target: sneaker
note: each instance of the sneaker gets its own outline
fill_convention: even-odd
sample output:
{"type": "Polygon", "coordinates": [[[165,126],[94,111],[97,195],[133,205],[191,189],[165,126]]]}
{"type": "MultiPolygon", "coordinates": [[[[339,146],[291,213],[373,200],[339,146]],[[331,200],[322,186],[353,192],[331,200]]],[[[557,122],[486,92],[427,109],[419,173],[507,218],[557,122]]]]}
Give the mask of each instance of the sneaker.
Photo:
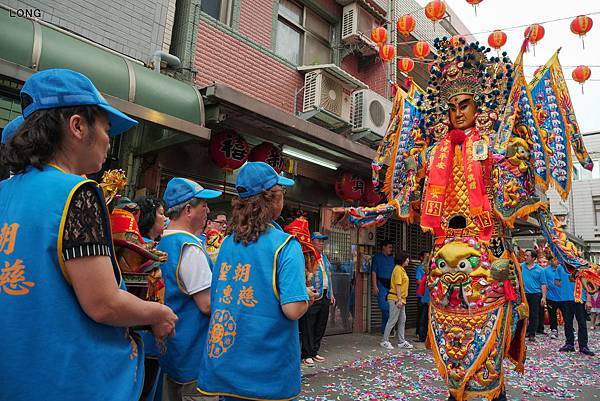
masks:
{"type": "Polygon", "coordinates": [[[327,359],[319,355],[316,355],[314,358],[315,361],[318,362],[323,362],[327,359]]]}
{"type": "Polygon", "coordinates": [[[398,345],[399,348],[409,349],[413,349],[414,348],[413,345],[408,342],[409,341],[404,341],[403,343],[399,344],[398,345]]]}
{"type": "Polygon", "coordinates": [[[573,345],[566,344],[558,350],[560,351],[558,352],[575,352],[575,349],[573,345]]]}
{"type": "Polygon", "coordinates": [[[311,358],[307,358],[303,360],[303,364],[306,366],[310,367],[314,367],[315,365],[315,363],[313,359],[311,358]]]}
{"type": "Polygon", "coordinates": [[[551,333],[550,338],[553,339],[557,339],[558,337],[558,331],[556,330],[552,330],[551,333]]]}
{"type": "Polygon", "coordinates": [[[393,350],[394,348],[390,341],[383,341],[379,344],[384,348],[389,350],[393,350]]]}
{"type": "Polygon", "coordinates": [[[580,347],[580,348],[579,352],[585,355],[591,356],[595,356],[595,353],[591,351],[588,347],[580,347]]]}

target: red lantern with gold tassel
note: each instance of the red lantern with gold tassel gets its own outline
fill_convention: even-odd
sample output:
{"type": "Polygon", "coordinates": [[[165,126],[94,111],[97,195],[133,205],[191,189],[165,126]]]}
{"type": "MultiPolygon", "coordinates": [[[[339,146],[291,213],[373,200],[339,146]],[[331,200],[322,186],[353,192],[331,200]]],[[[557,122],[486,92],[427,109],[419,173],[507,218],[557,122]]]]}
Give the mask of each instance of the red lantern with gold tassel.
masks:
{"type": "Polygon", "coordinates": [[[239,135],[234,131],[230,130],[226,130],[211,136],[209,148],[210,157],[217,166],[227,171],[232,171],[239,168],[247,161],[250,151],[250,147],[243,137],[239,135]]]}
{"type": "Polygon", "coordinates": [[[543,38],[545,34],[545,30],[543,26],[539,24],[531,24],[525,31],[525,38],[528,38],[534,49],[534,56],[535,54],[535,45],[543,38]]]}
{"type": "Polygon", "coordinates": [[[584,37],[591,29],[593,25],[593,20],[589,17],[585,15],[582,15],[577,17],[571,22],[570,27],[571,31],[581,37],[582,41],[583,48],[585,49],[584,41],[584,37]]]}
{"type": "Polygon", "coordinates": [[[424,11],[427,18],[433,22],[434,26],[435,31],[435,23],[439,21],[445,17],[446,11],[446,4],[441,0],[432,0],[425,6],[424,11]]]}
{"type": "Polygon", "coordinates": [[[410,15],[407,14],[400,17],[397,22],[397,31],[406,37],[415,29],[416,23],[415,18],[410,15]]]}
{"type": "Polygon", "coordinates": [[[378,46],[382,46],[387,40],[387,31],[384,27],[380,26],[375,28],[374,28],[371,33],[371,37],[372,41],[376,43],[378,46]]]}
{"type": "Polygon", "coordinates": [[[457,47],[461,46],[465,41],[463,36],[461,35],[453,35],[449,40],[449,42],[452,46],[457,47]]]}
{"type": "Polygon", "coordinates": [[[507,34],[500,30],[494,30],[488,37],[488,42],[489,46],[497,50],[498,51],[506,44],[507,40],[507,34]]]}
{"type": "Polygon", "coordinates": [[[414,69],[414,62],[412,59],[405,57],[399,59],[398,64],[398,69],[402,72],[406,74],[407,74],[414,69]]]}
{"type": "Polygon", "coordinates": [[[580,65],[574,69],[572,73],[572,77],[574,80],[582,85],[582,93],[584,93],[583,89],[583,85],[591,76],[591,71],[589,67],[584,65],[580,65]]]}
{"type": "Polygon", "coordinates": [[[420,59],[423,59],[427,57],[430,53],[430,46],[428,42],[424,41],[419,41],[413,45],[413,52],[416,57],[420,59]]]}
{"type": "Polygon", "coordinates": [[[379,49],[379,55],[381,59],[385,62],[388,62],[395,58],[396,53],[396,50],[394,46],[390,44],[382,45],[379,49]]]}

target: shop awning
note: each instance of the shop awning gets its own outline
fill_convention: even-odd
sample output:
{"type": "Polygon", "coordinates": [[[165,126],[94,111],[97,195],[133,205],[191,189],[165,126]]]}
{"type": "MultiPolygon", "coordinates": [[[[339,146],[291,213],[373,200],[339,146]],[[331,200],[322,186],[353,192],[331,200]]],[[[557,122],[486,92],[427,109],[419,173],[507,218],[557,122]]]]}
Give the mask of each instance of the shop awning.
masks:
{"type": "Polygon", "coordinates": [[[249,96],[235,89],[222,84],[217,83],[202,89],[207,101],[215,106],[207,106],[207,115],[211,116],[210,108],[219,107],[218,114],[227,118],[223,123],[243,133],[247,133],[262,139],[288,145],[341,164],[344,168],[363,173],[370,170],[370,164],[375,155],[375,151],[367,146],[315,124],[249,96]]]}
{"type": "Polygon", "coordinates": [[[134,117],[153,122],[178,131],[188,133],[200,138],[209,139],[211,131],[204,127],[204,110],[201,96],[195,87],[147,68],[138,61],[129,59],[62,30],[34,20],[10,16],[8,10],[0,8],[0,74],[22,80],[37,71],[52,68],[68,68],[82,73],[90,78],[111,104],[134,117]]]}

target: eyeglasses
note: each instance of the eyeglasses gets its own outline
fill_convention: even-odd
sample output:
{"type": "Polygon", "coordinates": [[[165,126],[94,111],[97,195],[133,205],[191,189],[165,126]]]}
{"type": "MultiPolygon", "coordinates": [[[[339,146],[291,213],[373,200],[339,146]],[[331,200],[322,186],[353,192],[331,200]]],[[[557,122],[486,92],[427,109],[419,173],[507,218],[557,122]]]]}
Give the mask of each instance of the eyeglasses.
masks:
{"type": "Polygon", "coordinates": [[[213,223],[218,224],[222,226],[225,226],[229,223],[226,221],[222,221],[214,220],[213,223]]]}

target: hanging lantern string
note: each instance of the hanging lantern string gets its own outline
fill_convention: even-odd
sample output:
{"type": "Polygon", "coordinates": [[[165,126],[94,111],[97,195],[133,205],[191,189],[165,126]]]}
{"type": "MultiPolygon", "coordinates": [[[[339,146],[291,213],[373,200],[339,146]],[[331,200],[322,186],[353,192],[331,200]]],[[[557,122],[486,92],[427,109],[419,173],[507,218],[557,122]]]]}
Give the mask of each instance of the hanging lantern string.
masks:
{"type": "MultiPolygon", "coordinates": [[[[523,25],[512,26],[507,28],[503,28],[477,32],[466,34],[462,34],[463,37],[472,36],[494,32],[495,30],[508,31],[528,27],[532,24],[521,24],[523,25]]],[[[537,24],[542,25],[561,21],[568,20],[572,20],[572,19],[582,15],[591,16],[600,14],[600,11],[596,11],[585,14],[580,14],[572,16],[537,22],[537,24]]],[[[398,45],[407,44],[413,44],[419,41],[415,40],[413,41],[397,42],[398,45]]],[[[408,13],[408,15],[414,14],[414,13],[424,9],[424,7],[419,9],[412,12],[408,13]]],[[[425,38],[424,40],[428,41],[433,39],[426,39],[426,35],[418,35],[425,38]]],[[[387,21],[385,25],[386,25],[392,22],[387,21]]],[[[419,33],[415,27],[415,33],[419,33]]]]}

